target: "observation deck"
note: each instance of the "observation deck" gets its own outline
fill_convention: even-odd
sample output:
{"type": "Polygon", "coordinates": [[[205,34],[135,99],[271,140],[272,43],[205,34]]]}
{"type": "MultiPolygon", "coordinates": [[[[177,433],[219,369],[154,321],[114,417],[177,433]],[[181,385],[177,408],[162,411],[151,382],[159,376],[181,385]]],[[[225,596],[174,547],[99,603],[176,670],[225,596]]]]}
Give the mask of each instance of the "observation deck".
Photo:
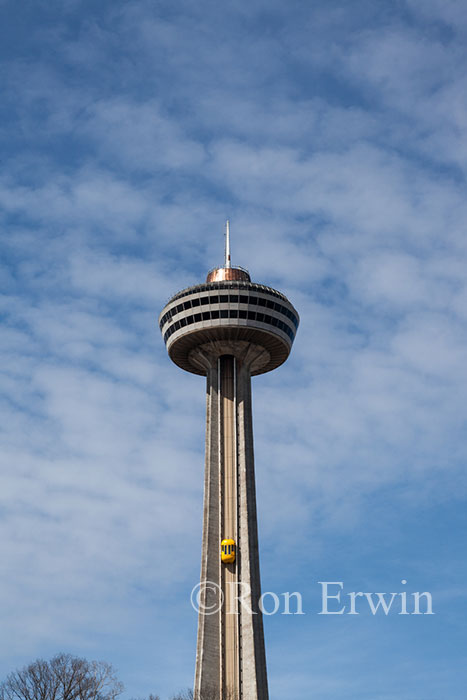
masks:
{"type": "Polygon", "coordinates": [[[187,288],[174,295],[165,306],[159,317],[159,325],[170,357],[175,364],[189,372],[202,375],[207,373],[194,358],[193,351],[199,348],[219,354],[220,344],[253,344],[263,349],[261,360],[252,370],[251,374],[256,375],[275,369],[288,358],[299,323],[298,312],[283,294],[267,286],[251,282],[249,273],[241,267],[223,266],[210,271],[206,283],[187,288]]]}

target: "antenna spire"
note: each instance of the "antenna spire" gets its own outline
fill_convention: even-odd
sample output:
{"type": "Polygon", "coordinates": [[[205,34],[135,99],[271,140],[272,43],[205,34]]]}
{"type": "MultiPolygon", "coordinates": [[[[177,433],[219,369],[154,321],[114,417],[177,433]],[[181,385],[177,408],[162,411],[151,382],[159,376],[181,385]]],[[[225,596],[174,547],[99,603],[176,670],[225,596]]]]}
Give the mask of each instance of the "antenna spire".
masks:
{"type": "Polygon", "coordinates": [[[226,221],[225,232],[225,268],[231,268],[230,244],[230,237],[229,220],[226,221]]]}

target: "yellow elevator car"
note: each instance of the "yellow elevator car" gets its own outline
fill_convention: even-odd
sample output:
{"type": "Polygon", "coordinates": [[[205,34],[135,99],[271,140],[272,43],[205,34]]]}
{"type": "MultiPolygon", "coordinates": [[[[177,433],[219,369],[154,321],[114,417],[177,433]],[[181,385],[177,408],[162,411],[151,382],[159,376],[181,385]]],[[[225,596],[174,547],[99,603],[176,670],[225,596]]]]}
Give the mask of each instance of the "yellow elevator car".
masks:
{"type": "Polygon", "coordinates": [[[227,563],[231,563],[235,561],[236,551],[236,547],[234,539],[224,539],[221,543],[221,558],[222,562],[227,563]]]}

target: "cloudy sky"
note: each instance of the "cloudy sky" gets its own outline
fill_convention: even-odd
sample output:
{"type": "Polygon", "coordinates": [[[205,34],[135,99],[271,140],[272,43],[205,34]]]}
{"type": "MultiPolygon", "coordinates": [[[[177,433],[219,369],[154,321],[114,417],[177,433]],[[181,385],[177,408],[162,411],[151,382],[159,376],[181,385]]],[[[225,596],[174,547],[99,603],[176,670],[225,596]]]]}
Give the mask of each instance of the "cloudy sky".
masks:
{"type": "Polygon", "coordinates": [[[126,687],[124,700],[159,692],[162,698],[193,683],[197,620],[188,598],[199,577],[204,439],[204,381],[171,365],[155,322],[162,307],[175,291],[204,280],[207,270],[222,261],[224,220],[231,218],[233,263],[248,267],[253,280],[281,289],[301,313],[301,325],[289,362],[275,372],[253,379],[258,501],[263,590],[302,592],[304,616],[267,616],[265,626],[271,700],[464,700],[466,683],[466,578],[467,198],[467,6],[464,0],[238,0],[0,0],[1,99],[0,103],[1,345],[0,676],[36,658],[62,651],[113,663],[126,687]],[[321,615],[321,581],[341,581],[345,592],[432,592],[434,615],[372,614],[363,600],[359,615],[321,615]]]}

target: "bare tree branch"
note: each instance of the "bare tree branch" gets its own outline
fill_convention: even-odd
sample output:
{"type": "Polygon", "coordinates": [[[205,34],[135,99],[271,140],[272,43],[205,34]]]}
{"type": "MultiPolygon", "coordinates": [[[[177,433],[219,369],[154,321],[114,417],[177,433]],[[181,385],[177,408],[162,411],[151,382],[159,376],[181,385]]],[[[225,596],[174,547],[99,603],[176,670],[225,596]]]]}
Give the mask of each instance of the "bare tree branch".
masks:
{"type": "Polygon", "coordinates": [[[85,659],[65,654],[57,654],[49,662],[39,659],[25,667],[10,674],[0,685],[0,700],[115,700],[123,690],[123,685],[118,681],[113,667],[108,663],[94,661],[90,662],[85,659]]]}

